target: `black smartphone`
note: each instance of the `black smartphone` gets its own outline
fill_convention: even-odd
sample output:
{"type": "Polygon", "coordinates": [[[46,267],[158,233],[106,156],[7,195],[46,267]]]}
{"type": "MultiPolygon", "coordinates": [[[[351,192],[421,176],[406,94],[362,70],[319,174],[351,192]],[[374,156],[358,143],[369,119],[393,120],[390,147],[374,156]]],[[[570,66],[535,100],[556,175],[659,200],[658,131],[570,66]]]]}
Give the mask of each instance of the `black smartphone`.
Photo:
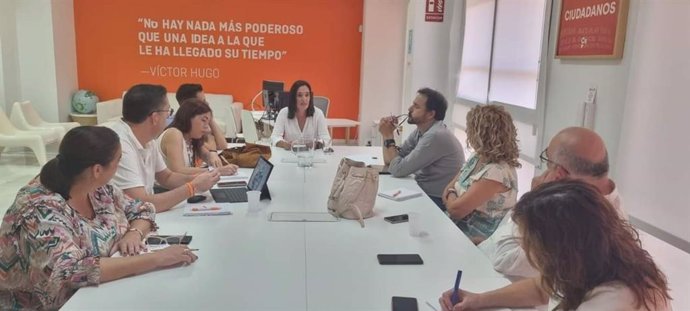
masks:
{"type": "Polygon", "coordinates": [[[403,214],[399,215],[384,217],[384,220],[392,224],[403,223],[408,221],[409,219],[408,215],[406,214],[403,214]]]}
{"type": "Polygon", "coordinates": [[[378,254],[377,257],[378,260],[381,265],[419,265],[423,264],[422,258],[417,254],[378,254]]]}
{"type": "Polygon", "coordinates": [[[206,196],[202,195],[195,195],[193,196],[188,198],[187,201],[189,203],[198,203],[206,200],[207,198],[206,196]]]}
{"type": "Polygon", "coordinates": [[[243,187],[244,187],[248,186],[247,185],[246,181],[230,181],[228,182],[221,182],[217,183],[218,187],[221,188],[243,187]]]}
{"type": "Polygon", "coordinates": [[[418,311],[418,306],[417,299],[412,297],[403,297],[393,296],[392,299],[392,311],[418,311]]]}
{"type": "Polygon", "coordinates": [[[152,245],[170,244],[168,245],[176,244],[180,244],[187,245],[191,243],[192,237],[191,235],[180,236],[166,235],[152,235],[147,238],[147,244],[152,245]]]}

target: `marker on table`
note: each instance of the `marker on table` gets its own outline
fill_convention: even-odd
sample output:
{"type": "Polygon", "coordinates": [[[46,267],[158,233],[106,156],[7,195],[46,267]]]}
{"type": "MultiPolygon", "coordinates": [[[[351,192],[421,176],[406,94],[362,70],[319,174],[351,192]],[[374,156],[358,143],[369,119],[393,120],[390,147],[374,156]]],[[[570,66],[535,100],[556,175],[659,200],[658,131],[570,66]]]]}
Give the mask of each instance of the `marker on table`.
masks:
{"type": "Polygon", "coordinates": [[[451,296],[451,301],[453,306],[459,303],[460,302],[459,291],[459,286],[462,274],[462,270],[458,270],[454,286],[454,290],[451,296]]]}
{"type": "Polygon", "coordinates": [[[399,190],[393,194],[392,197],[394,198],[401,194],[401,190],[399,190]]]}
{"type": "Polygon", "coordinates": [[[190,210],[195,211],[214,211],[222,209],[219,207],[210,207],[204,206],[202,207],[195,207],[190,210]]]}

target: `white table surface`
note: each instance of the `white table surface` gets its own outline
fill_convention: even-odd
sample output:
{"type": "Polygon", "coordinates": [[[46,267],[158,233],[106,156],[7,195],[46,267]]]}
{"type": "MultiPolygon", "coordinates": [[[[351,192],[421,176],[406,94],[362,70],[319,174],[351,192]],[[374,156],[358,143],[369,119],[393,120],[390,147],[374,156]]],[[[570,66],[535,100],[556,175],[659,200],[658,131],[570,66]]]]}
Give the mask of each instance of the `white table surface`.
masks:
{"type": "MultiPolygon", "coordinates": [[[[262,201],[263,209],[258,215],[246,215],[247,203],[238,203],[233,215],[184,217],[181,207],[156,216],[162,234],[181,234],[185,232],[193,236],[191,247],[198,248],[199,260],[190,266],[154,272],[81,289],[68,301],[62,310],[252,310],[391,310],[391,296],[408,296],[418,298],[419,310],[433,310],[424,303],[428,301],[438,308],[437,297],[445,290],[452,287],[457,269],[463,270],[462,288],[472,291],[484,291],[507,285],[509,281],[493,270],[487,259],[435,205],[426,195],[401,202],[377,197],[374,217],[365,220],[365,228],[361,228],[357,221],[346,220],[330,223],[283,223],[267,221],[268,215],[275,211],[306,211],[325,212],[328,193],[340,159],[345,155],[368,154],[378,158],[382,156],[379,147],[354,147],[336,146],[334,154],[316,156],[327,158],[327,163],[317,163],[309,169],[298,168],[295,163],[282,163],[282,157],[293,156],[286,151],[274,149],[271,161],[275,166],[268,183],[273,201],[262,201]],[[408,234],[408,223],[388,224],[382,217],[416,211],[422,213],[429,236],[415,239],[408,234]],[[378,264],[376,255],[382,253],[419,253],[425,265],[415,266],[383,266],[378,264]]],[[[395,178],[381,175],[379,191],[402,186],[421,191],[412,178],[395,178]]]]}
{"type": "Polygon", "coordinates": [[[328,127],[354,127],[359,125],[359,122],[355,121],[355,120],[339,118],[326,118],[326,123],[328,127]]]}

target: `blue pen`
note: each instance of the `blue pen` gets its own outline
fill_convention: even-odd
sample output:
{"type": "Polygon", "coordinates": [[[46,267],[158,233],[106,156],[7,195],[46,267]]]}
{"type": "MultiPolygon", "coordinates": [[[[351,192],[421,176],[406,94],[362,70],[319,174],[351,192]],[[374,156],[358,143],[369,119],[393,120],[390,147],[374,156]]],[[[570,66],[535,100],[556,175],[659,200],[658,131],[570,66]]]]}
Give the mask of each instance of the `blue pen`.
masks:
{"type": "Polygon", "coordinates": [[[451,296],[451,299],[452,305],[456,305],[460,302],[459,291],[459,287],[462,274],[462,270],[458,270],[454,286],[454,290],[451,296]]]}

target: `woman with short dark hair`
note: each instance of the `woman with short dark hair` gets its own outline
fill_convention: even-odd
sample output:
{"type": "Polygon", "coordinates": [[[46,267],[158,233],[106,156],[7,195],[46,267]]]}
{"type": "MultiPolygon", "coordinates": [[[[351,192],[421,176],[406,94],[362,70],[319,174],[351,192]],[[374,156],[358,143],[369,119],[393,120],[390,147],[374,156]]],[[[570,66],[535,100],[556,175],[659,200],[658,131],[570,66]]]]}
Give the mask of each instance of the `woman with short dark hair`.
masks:
{"type": "Polygon", "coordinates": [[[83,126],[72,129],[65,135],[59,148],[59,154],[42,168],[40,175],[19,190],[15,201],[7,211],[0,226],[0,310],[36,309],[41,310],[54,310],[60,308],[80,287],[89,286],[166,267],[194,262],[197,258],[186,246],[172,246],[158,252],[136,256],[144,250],[143,239],[151,231],[156,229],[154,205],[129,198],[119,189],[108,183],[116,172],[121,155],[119,138],[115,132],[105,127],[83,126]],[[124,257],[109,258],[118,251],[124,257]]]}
{"type": "Polygon", "coordinates": [[[472,310],[494,307],[529,307],[548,303],[550,310],[647,310],[652,311],[671,310],[666,277],[658,268],[647,251],[643,250],[636,230],[626,221],[620,218],[614,207],[591,185],[576,180],[563,180],[545,184],[524,195],[515,207],[513,217],[523,238],[522,245],[531,264],[539,270],[541,277],[523,280],[493,291],[478,294],[460,291],[457,303],[451,302],[452,290],[445,292],[439,300],[444,310],[472,310]]]}

